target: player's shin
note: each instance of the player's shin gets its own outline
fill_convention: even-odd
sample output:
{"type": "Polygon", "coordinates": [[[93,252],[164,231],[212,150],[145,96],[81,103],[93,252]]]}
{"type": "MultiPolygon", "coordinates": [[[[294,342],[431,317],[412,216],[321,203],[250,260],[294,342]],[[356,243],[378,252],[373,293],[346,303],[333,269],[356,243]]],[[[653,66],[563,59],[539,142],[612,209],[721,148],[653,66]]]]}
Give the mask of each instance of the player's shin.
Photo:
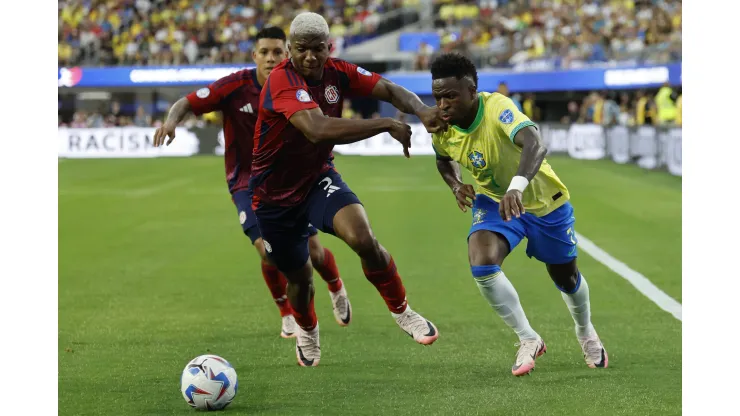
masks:
{"type": "Polygon", "coordinates": [[[376,288],[384,300],[389,310],[393,313],[400,314],[406,310],[407,305],[405,289],[396,268],[394,260],[391,257],[388,264],[384,269],[376,270],[369,270],[363,261],[363,270],[366,277],[376,288]]]}
{"type": "Polygon", "coordinates": [[[539,336],[530,325],[521,305],[519,299],[518,294],[513,286],[498,265],[477,265],[471,267],[472,274],[482,295],[507,325],[511,327],[517,334],[520,340],[531,340],[538,339],[539,336]]]}
{"type": "Polygon", "coordinates": [[[282,317],[284,317],[292,314],[291,306],[287,296],[287,280],[279,271],[276,267],[263,261],[261,265],[262,274],[265,282],[269,289],[282,317]]]}
{"type": "Polygon", "coordinates": [[[293,272],[285,273],[288,280],[287,294],[293,310],[293,315],[298,325],[308,332],[317,326],[317,319],[314,307],[314,287],[312,277],[312,271],[309,261],[305,266],[293,272]]]}
{"type": "Polygon", "coordinates": [[[339,273],[333,253],[328,248],[323,248],[322,262],[316,261],[312,258],[313,267],[327,284],[330,292],[337,292],[342,289],[343,284],[340,278],[339,273]]]}
{"type": "Polygon", "coordinates": [[[561,294],[571,314],[576,325],[576,333],[579,338],[583,338],[591,336],[595,331],[591,322],[590,311],[590,307],[589,288],[585,278],[578,271],[578,276],[576,280],[575,288],[569,291],[564,290],[564,288],[557,286],[561,290],[561,294]]]}

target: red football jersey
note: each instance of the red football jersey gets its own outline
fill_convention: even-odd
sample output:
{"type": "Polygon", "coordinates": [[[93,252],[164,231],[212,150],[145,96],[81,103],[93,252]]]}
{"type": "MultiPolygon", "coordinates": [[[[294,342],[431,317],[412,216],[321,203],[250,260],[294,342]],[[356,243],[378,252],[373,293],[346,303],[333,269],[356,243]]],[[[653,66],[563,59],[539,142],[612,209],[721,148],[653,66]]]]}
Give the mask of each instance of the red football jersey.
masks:
{"type": "Polygon", "coordinates": [[[261,87],[257,79],[256,69],[245,69],[221,78],[208,86],[186,95],[193,113],[197,115],[214,111],[221,111],[223,115],[223,127],[225,143],[225,165],[227,184],[231,193],[248,188],[251,169],[254,132],[257,120],[261,87]]]}
{"type": "Polygon", "coordinates": [[[299,111],[319,107],[326,117],[340,117],[344,98],[370,95],[380,76],[346,61],[329,58],[324,67],[322,79],[316,82],[307,82],[294,68],[291,60],[285,60],[273,69],[260,96],[260,107],[257,124],[254,134],[254,145],[251,182],[254,190],[254,203],[262,202],[282,206],[293,206],[302,202],[321,173],[330,169],[333,145],[312,143],[296,128],[289,122],[290,116],[299,111]]]}

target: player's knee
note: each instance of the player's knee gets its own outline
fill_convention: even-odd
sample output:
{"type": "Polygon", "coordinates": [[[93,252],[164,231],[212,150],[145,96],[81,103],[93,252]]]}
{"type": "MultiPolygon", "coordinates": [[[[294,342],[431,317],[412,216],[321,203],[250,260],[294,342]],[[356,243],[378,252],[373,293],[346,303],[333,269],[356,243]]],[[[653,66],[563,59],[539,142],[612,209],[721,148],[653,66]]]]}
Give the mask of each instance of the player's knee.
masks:
{"type": "Polygon", "coordinates": [[[361,257],[367,257],[377,255],[381,250],[378,241],[369,229],[360,229],[345,236],[345,242],[361,257]]]}
{"type": "Polygon", "coordinates": [[[508,253],[508,244],[499,240],[503,238],[494,233],[486,231],[479,231],[472,234],[469,239],[468,246],[468,252],[469,264],[472,266],[495,265],[501,265],[505,257],[508,253]]]}
{"type": "Polygon", "coordinates": [[[557,265],[547,265],[548,273],[558,289],[566,293],[572,293],[577,290],[579,283],[579,276],[580,274],[574,262],[572,263],[557,265]]]}
{"type": "Polygon", "coordinates": [[[263,262],[267,264],[273,265],[273,263],[269,258],[267,255],[263,242],[261,238],[259,238],[254,242],[254,246],[260,257],[262,261],[263,262]]]}

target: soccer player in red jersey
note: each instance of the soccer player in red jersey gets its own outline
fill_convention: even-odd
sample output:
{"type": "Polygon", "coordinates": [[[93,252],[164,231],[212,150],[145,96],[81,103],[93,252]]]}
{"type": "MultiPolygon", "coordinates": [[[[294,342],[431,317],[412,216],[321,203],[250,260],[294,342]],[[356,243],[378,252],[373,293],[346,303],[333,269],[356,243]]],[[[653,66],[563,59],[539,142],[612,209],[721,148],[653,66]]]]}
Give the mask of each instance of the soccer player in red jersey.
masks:
{"type": "Polygon", "coordinates": [[[252,173],[249,186],[254,189],[253,206],[268,255],[288,279],[288,294],[298,326],[296,354],[300,366],[317,366],[320,359],[319,328],[313,305],[312,271],[305,230],[309,222],[322,231],[338,236],[359,255],[366,278],[376,287],[399,326],[417,342],[426,345],[432,344],[439,336],[435,326],[408,306],[404,287],[391,255],[380,245],[374,236],[364,209],[358,198],[344,182],[329,160],[334,145],[355,142],[386,132],[404,145],[404,152],[408,158],[411,131],[409,126],[393,119],[359,120],[340,119],[343,99],[358,96],[370,96],[390,103],[403,112],[417,115],[431,133],[447,128],[436,107],[428,107],[414,94],[376,74],[350,63],[329,57],[329,28],[323,17],[315,13],[301,13],[291,23],[288,47],[292,56],[275,67],[260,95],[260,111],[255,131],[252,173]]]}
{"type": "MultiPolygon", "coordinates": [[[[226,179],[243,231],[250,239],[262,259],[262,274],[282,317],[281,337],[286,338],[296,337],[296,324],[291,305],[286,296],[287,281],[274,264],[268,259],[252,207],[252,190],[248,187],[252,161],[253,138],[259,107],[259,96],[261,89],[273,68],[286,58],[285,34],[280,28],[270,27],[257,33],[255,47],[252,55],[257,67],[240,71],[227,76],[178,100],[173,106],[164,125],[155,131],[154,146],[161,146],[169,135],[168,146],[175,137],[175,127],[190,111],[197,115],[214,111],[222,111],[226,151],[225,156],[226,179]]],[[[322,246],[318,239],[316,228],[308,223],[303,231],[309,238],[310,255],[313,266],[328,285],[336,321],[343,326],[349,325],[351,318],[351,306],[337,268],[332,252],[322,246]]]]}

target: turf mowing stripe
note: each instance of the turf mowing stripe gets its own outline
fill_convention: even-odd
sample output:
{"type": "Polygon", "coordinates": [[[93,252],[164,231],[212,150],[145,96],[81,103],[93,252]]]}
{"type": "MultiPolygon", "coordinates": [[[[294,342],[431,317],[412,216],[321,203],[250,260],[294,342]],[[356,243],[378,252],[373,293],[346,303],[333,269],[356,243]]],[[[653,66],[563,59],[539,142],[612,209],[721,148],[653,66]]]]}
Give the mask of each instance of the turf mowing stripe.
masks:
{"type": "Polygon", "coordinates": [[[664,292],[643,275],[632,269],[624,263],[613,257],[581,234],[576,232],[576,236],[578,240],[578,246],[595,259],[629,282],[640,292],[647,297],[662,309],[670,313],[677,319],[682,321],[682,305],[664,292]]]}

